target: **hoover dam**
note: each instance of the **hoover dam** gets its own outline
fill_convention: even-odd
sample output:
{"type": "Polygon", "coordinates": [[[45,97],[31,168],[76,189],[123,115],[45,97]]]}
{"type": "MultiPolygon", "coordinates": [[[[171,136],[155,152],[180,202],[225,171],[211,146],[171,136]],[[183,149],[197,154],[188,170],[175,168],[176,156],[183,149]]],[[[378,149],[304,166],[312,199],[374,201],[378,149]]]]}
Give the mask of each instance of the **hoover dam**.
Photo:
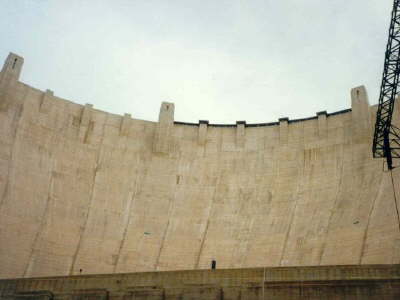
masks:
{"type": "MultiPolygon", "coordinates": [[[[235,268],[347,265],[400,264],[400,239],[398,207],[400,203],[400,169],[387,170],[384,159],[372,159],[371,146],[377,106],[369,104],[366,89],[362,86],[353,88],[349,94],[349,109],[333,113],[319,112],[310,118],[293,120],[282,118],[273,123],[252,124],[240,120],[235,124],[186,123],[174,121],[174,104],[165,102],[161,105],[158,122],[139,120],[128,114],[121,116],[98,110],[90,104],[82,105],[57,97],[51,90],[41,91],[19,81],[24,59],[12,52],[5,61],[0,78],[0,279],[11,278],[209,269],[211,260],[216,260],[218,269],[235,268]]],[[[400,106],[397,101],[393,123],[400,124],[400,106]]]]}

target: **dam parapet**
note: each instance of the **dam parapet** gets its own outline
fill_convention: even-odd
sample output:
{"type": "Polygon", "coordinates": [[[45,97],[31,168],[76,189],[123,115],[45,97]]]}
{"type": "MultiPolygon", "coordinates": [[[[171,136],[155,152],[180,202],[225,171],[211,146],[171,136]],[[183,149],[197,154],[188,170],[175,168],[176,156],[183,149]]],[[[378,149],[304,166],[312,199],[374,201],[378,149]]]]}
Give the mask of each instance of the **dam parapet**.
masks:
{"type": "MultiPolygon", "coordinates": [[[[293,123],[315,120],[315,126],[318,132],[318,137],[322,139],[326,138],[329,130],[328,118],[341,114],[350,113],[352,125],[350,127],[357,139],[362,139],[370,136],[373,125],[372,119],[376,109],[369,105],[366,89],[364,85],[351,89],[351,108],[332,113],[318,112],[316,116],[299,119],[280,118],[278,122],[248,124],[244,121],[238,121],[234,124],[213,124],[203,120],[198,123],[179,122],[174,120],[174,104],[166,101],[161,104],[158,122],[145,121],[133,119],[131,114],[117,115],[108,113],[94,108],[92,104],[81,105],[55,96],[53,90],[40,91],[18,82],[24,61],[23,57],[10,53],[3,66],[0,76],[0,84],[4,94],[7,90],[14,89],[13,85],[19,83],[21,89],[33,89],[25,92],[30,93],[31,99],[27,99],[26,102],[37,102],[28,104],[35,105],[35,111],[42,114],[52,113],[51,105],[56,107],[65,106],[71,106],[72,123],[76,126],[80,126],[78,138],[81,142],[86,143],[90,140],[89,136],[96,126],[104,126],[98,120],[112,119],[119,120],[119,136],[129,136],[133,123],[138,122],[154,123],[154,131],[153,152],[158,153],[168,153],[174,150],[174,125],[198,126],[198,144],[204,146],[207,140],[207,127],[230,128],[235,131],[237,148],[246,148],[246,128],[279,126],[279,143],[283,145],[290,142],[288,132],[289,128],[293,123]],[[97,118],[94,114],[103,115],[97,118]],[[78,115],[74,114],[78,111],[78,115]]],[[[8,106],[7,101],[3,95],[3,108],[8,106]]]]}

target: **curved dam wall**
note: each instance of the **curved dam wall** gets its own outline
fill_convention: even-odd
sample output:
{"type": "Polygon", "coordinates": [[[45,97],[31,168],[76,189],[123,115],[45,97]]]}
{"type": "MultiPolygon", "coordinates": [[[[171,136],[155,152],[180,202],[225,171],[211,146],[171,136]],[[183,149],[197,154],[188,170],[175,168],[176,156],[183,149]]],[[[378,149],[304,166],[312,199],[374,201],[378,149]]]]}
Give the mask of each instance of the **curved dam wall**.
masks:
{"type": "MultiPolygon", "coordinates": [[[[400,168],[388,173],[383,160],[372,158],[371,145],[376,107],[369,106],[365,88],[359,87],[351,90],[351,110],[332,114],[320,113],[312,118],[294,121],[283,119],[276,123],[253,125],[240,122],[234,125],[188,124],[174,122],[174,104],[162,103],[158,122],[138,120],[128,115],[120,116],[97,110],[90,105],[83,106],[58,98],[50,91],[42,92],[18,81],[24,59],[10,53],[0,74],[0,278],[191,269],[209,268],[211,259],[216,259],[218,268],[237,268],[267,266],[287,266],[356,264],[392,264],[400,262],[400,236],[395,197],[400,201],[400,168]]],[[[397,103],[395,121],[399,123],[399,108],[397,103]]]]}

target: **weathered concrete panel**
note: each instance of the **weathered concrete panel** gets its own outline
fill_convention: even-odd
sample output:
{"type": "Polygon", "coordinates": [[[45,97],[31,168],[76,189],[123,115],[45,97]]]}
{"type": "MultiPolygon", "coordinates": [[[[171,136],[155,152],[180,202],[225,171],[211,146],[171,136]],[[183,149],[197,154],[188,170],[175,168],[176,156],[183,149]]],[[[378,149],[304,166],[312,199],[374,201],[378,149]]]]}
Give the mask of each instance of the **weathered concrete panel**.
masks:
{"type": "Polygon", "coordinates": [[[215,259],[219,268],[270,266],[303,266],[307,265],[400,263],[399,221],[396,212],[395,195],[400,206],[400,168],[388,173],[380,159],[372,159],[371,144],[375,107],[369,106],[365,88],[359,87],[352,90],[352,110],[334,114],[321,113],[311,118],[299,121],[284,119],[273,124],[250,125],[243,122],[228,126],[220,126],[201,122],[197,124],[174,123],[174,107],[172,103],[162,103],[159,122],[149,122],[102,112],[90,105],[82,106],[57,97],[50,91],[42,92],[18,81],[23,59],[11,54],[0,76],[0,278],[59,275],[209,268],[211,260],[215,259]]]}

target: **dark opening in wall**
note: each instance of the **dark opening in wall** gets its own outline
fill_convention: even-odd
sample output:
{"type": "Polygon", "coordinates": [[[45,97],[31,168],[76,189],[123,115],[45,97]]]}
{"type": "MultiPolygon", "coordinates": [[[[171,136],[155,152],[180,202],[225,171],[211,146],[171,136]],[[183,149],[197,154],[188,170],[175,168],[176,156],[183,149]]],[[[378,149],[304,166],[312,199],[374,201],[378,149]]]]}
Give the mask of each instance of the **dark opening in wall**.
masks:
{"type": "Polygon", "coordinates": [[[12,66],[12,69],[14,69],[16,65],[17,59],[18,58],[15,58],[12,66]]]}
{"type": "Polygon", "coordinates": [[[216,260],[212,260],[211,263],[211,269],[214,270],[216,269],[216,260]]]}

